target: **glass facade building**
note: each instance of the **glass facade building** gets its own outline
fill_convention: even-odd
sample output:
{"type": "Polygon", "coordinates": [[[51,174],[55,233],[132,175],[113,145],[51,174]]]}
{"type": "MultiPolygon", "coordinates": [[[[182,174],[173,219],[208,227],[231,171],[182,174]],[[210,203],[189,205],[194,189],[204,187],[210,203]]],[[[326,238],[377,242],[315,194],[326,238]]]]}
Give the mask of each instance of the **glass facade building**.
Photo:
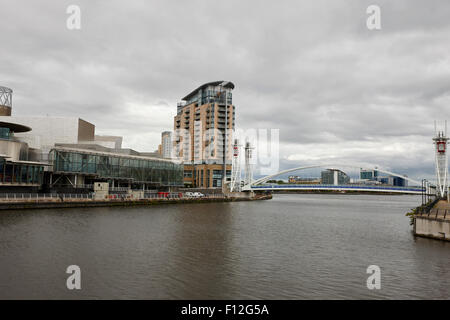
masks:
{"type": "Polygon", "coordinates": [[[5,187],[14,186],[37,187],[41,186],[43,180],[45,164],[28,160],[28,144],[17,140],[14,136],[15,132],[27,132],[31,130],[31,128],[20,124],[0,121],[0,186],[5,187]]]}
{"type": "Polygon", "coordinates": [[[336,185],[343,185],[348,184],[350,183],[350,179],[347,174],[339,170],[333,169],[328,169],[326,170],[321,172],[321,183],[323,184],[336,185]]]}
{"type": "Polygon", "coordinates": [[[170,161],[161,159],[124,155],[112,153],[90,151],[86,150],[70,150],[62,148],[55,148],[50,151],[49,158],[53,167],[53,174],[78,174],[90,176],[96,179],[117,180],[128,180],[132,183],[137,183],[150,184],[158,186],[183,186],[183,165],[170,161]]]}
{"type": "Polygon", "coordinates": [[[374,170],[367,170],[361,169],[360,172],[360,179],[367,180],[376,180],[378,176],[378,171],[374,170]]]}
{"type": "Polygon", "coordinates": [[[44,166],[42,165],[27,163],[9,162],[4,159],[0,159],[0,184],[23,185],[41,185],[43,178],[44,166]]]}

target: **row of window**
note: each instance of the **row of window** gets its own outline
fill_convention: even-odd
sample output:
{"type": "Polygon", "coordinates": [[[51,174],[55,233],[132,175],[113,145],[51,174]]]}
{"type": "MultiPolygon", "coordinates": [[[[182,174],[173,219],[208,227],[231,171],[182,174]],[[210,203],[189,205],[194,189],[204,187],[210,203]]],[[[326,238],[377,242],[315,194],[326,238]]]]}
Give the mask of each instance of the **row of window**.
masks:
{"type": "Polygon", "coordinates": [[[43,166],[36,165],[32,165],[13,163],[9,163],[3,160],[0,163],[0,183],[9,183],[32,184],[42,184],[42,179],[44,170],[43,166]]]}
{"type": "MultiPolygon", "coordinates": [[[[198,170],[196,171],[195,184],[199,187],[207,187],[205,188],[214,187],[221,187],[222,183],[223,174],[223,170],[198,170]],[[210,185],[211,177],[211,173],[212,175],[212,185],[210,185]],[[204,179],[205,177],[206,175],[206,179],[204,179]]],[[[187,178],[192,178],[193,176],[193,171],[191,170],[188,170],[184,171],[184,177],[187,178]]],[[[227,170],[227,178],[231,177],[231,170],[227,170]]]]}
{"type": "Polygon", "coordinates": [[[53,170],[55,173],[62,172],[68,172],[90,174],[96,175],[102,178],[121,179],[129,179],[138,182],[156,183],[162,185],[183,185],[183,166],[172,162],[146,159],[136,159],[106,155],[87,154],[69,151],[64,151],[53,149],[50,153],[50,158],[53,165],[53,170]]]}
{"type": "Polygon", "coordinates": [[[0,139],[5,139],[9,140],[11,136],[11,133],[9,128],[2,128],[4,127],[0,128],[0,139]]]}

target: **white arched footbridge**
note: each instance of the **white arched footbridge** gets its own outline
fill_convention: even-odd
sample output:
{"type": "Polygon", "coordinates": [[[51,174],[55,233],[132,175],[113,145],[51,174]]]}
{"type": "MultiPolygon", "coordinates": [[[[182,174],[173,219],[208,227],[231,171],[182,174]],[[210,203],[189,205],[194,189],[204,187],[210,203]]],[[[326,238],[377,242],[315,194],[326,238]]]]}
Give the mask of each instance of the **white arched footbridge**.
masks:
{"type": "Polygon", "coordinates": [[[285,190],[302,190],[309,191],[313,190],[334,191],[358,191],[371,192],[394,193],[401,193],[420,194],[425,191],[422,186],[422,182],[403,175],[394,173],[377,167],[373,168],[369,168],[357,165],[341,164],[321,164],[319,165],[313,165],[298,167],[281,171],[277,173],[255,180],[248,184],[242,187],[242,191],[285,190]],[[399,187],[395,186],[385,185],[359,184],[348,184],[344,185],[332,184],[286,184],[282,185],[274,184],[267,184],[266,182],[271,179],[281,175],[297,171],[306,170],[315,168],[322,168],[331,169],[346,168],[362,170],[373,170],[392,176],[401,178],[412,184],[412,186],[399,187]]]}

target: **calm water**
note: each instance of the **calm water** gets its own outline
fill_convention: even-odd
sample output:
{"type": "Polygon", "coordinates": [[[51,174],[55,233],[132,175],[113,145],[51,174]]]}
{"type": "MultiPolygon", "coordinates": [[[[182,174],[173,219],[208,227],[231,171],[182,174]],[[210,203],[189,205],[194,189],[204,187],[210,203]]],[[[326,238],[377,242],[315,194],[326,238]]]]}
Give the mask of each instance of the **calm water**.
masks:
{"type": "Polygon", "coordinates": [[[0,298],[97,298],[128,299],[133,298],[156,299],[265,299],[408,298],[450,298],[450,243],[413,237],[405,212],[418,205],[421,197],[413,196],[338,195],[275,195],[274,200],[249,202],[173,205],[129,208],[97,208],[0,212],[0,298]],[[66,290],[66,267],[73,264],[79,265],[82,271],[82,290],[66,290]],[[366,268],[373,264],[380,266],[382,271],[382,290],[371,291],[366,288],[366,268]]]}

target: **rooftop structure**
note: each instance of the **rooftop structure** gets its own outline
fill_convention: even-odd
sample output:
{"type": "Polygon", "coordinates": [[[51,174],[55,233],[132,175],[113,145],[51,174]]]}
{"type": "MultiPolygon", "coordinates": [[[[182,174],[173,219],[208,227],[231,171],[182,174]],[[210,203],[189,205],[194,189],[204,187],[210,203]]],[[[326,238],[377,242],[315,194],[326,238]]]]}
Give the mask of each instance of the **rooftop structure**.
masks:
{"type": "Polygon", "coordinates": [[[89,143],[95,141],[95,125],[82,119],[75,117],[57,117],[35,116],[0,116],[0,121],[9,121],[31,127],[32,131],[18,133],[14,136],[22,141],[27,143],[29,147],[40,151],[36,155],[36,160],[43,161],[47,161],[49,150],[58,143],[74,144],[79,143],[89,143]]]}
{"type": "Polygon", "coordinates": [[[0,86],[0,116],[9,116],[11,115],[12,103],[12,93],[13,91],[9,88],[0,86]]]}
{"type": "Polygon", "coordinates": [[[0,121],[0,129],[1,127],[0,134],[0,138],[5,139],[9,139],[15,131],[15,133],[20,133],[27,132],[31,131],[31,128],[27,126],[15,123],[8,122],[4,122],[0,121]]]}
{"type": "Polygon", "coordinates": [[[224,103],[224,97],[218,94],[226,91],[229,95],[227,103],[232,104],[231,97],[232,99],[231,92],[235,87],[233,83],[228,81],[215,81],[207,83],[200,86],[181,99],[186,102],[186,105],[196,102],[202,105],[206,103],[215,102],[224,103]]]}

